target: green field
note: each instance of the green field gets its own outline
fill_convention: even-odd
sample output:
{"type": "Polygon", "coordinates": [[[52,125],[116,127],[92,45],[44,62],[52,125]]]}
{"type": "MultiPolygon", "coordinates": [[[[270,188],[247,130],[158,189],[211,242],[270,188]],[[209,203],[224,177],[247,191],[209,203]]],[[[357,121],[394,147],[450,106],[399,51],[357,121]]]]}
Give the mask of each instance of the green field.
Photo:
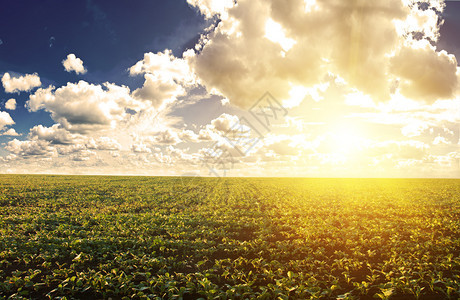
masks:
{"type": "Polygon", "coordinates": [[[0,299],[108,299],[199,299],[459,299],[460,292],[460,180],[424,179],[307,179],[285,178],[224,178],[57,176],[34,176],[0,175],[0,299]]]}

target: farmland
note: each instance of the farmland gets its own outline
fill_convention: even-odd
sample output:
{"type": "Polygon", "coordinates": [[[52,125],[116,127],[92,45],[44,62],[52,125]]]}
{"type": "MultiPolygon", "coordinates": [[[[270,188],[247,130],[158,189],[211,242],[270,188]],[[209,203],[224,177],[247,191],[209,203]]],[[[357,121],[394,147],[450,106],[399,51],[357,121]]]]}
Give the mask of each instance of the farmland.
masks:
{"type": "Polygon", "coordinates": [[[0,175],[0,299],[123,299],[252,299],[459,299],[460,293],[460,180],[434,179],[308,179],[286,178],[206,178],[0,175]]]}

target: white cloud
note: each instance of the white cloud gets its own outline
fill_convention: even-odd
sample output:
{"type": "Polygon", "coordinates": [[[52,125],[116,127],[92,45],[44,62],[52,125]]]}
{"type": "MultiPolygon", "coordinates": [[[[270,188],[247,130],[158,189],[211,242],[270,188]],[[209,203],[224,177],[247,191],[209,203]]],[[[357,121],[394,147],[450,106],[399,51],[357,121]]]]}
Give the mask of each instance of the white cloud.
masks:
{"type": "Polygon", "coordinates": [[[78,132],[84,132],[110,128],[115,127],[117,122],[128,120],[132,115],[127,111],[137,112],[146,106],[141,102],[134,100],[130,94],[129,88],[108,83],[101,85],[90,84],[84,81],[79,81],[77,84],[69,83],[65,86],[56,89],[52,86],[45,89],[38,89],[29,99],[26,104],[28,109],[33,112],[43,109],[51,113],[51,117],[63,127],[67,130],[78,132]]]}
{"type": "Polygon", "coordinates": [[[209,19],[216,15],[223,15],[225,14],[227,9],[233,6],[235,2],[234,0],[187,0],[188,4],[193,6],[199,9],[199,10],[205,17],[209,19]]]}
{"type": "Polygon", "coordinates": [[[381,1],[375,7],[364,5],[369,18],[361,18],[355,15],[359,5],[350,3],[338,5],[318,0],[319,9],[305,13],[303,1],[293,1],[288,4],[274,1],[244,1],[238,1],[238,5],[228,10],[228,17],[223,19],[214,32],[209,35],[197,55],[190,60],[202,82],[210,89],[216,89],[234,104],[247,108],[269,89],[276,98],[287,100],[292,86],[314,86],[329,71],[335,72],[352,84],[370,91],[385,84],[384,75],[381,65],[385,59],[384,54],[394,46],[397,36],[395,30],[391,31],[392,20],[403,14],[404,8],[399,1],[381,1]],[[281,45],[266,38],[266,23],[270,19],[280,25],[287,36],[297,42],[289,51],[284,51],[281,45]],[[354,24],[356,19],[361,20],[367,24],[354,24]],[[377,41],[375,37],[377,32],[382,33],[377,41]],[[359,44],[350,40],[354,35],[359,44]],[[363,59],[354,61],[355,56],[363,59]],[[322,23],[327,25],[318,25],[320,18],[322,23]]]}
{"type": "Polygon", "coordinates": [[[29,135],[30,139],[37,139],[47,141],[53,144],[57,144],[68,145],[77,143],[82,141],[83,137],[78,134],[73,134],[68,131],[64,128],[62,128],[59,124],[55,124],[51,127],[45,127],[41,125],[37,125],[30,129],[29,135]]]}
{"type": "Polygon", "coordinates": [[[181,141],[179,137],[178,138],[178,134],[170,129],[167,129],[156,134],[154,138],[154,141],[159,144],[176,144],[180,142],[181,141]]]}
{"type": "Polygon", "coordinates": [[[100,85],[91,84],[84,81],[76,83],[70,83],[57,89],[53,86],[39,89],[31,95],[25,106],[32,112],[42,109],[49,112],[56,123],[50,127],[39,125],[32,127],[28,136],[29,141],[9,145],[6,149],[19,158],[43,151],[45,144],[59,156],[54,156],[53,160],[58,160],[63,166],[68,166],[75,162],[80,162],[79,166],[91,167],[95,165],[105,164],[113,167],[115,156],[120,161],[128,162],[131,158],[122,154],[127,152],[144,153],[151,153],[156,145],[169,145],[181,142],[177,130],[170,127],[174,119],[166,117],[167,111],[159,111],[153,108],[151,101],[136,99],[127,87],[108,83],[100,85]]]}
{"type": "Polygon", "coordinates": [[[178,58],[173,55],[171,50],[167,49],[163,52],[153,53],[145,53],[143,60],[139,61],[133,66],[129,70],[130,75],[133,76],[147,73],[157,75],[161,77],[171,79],[189,84],[193,84],[195,80],[194,74],[192,72],[188,63],[185,59],[178,58]]]}
{"type": "Polygon", "coordinates": [[[23,76],[15,77],[11,77],[10,73],[5,73],[2,78],[2,83],[4,88],[7,93],[11,93],[25,91],[29,91],[36,87],[41,86],[41,82],[39,77],[37,73],[31,74],[27,74],[23,76]]]}
{"type": "Polygon", "coordinates": [[[194,142],[198,141],[198,136],[193,131],[189,130],[181,130],[183,131],[179,132],[179,138],[187,142],[194,142]]]}
{"type": "Polygon", "coordinates": [[[84,135],[72,133],[57,123],[50,127],[46,127],[39,125],[32,127],[28,136],[29,140],[25,141],[12,143],[5,148],[19,157],[27,157],[33,155],[49,155],[57,153],[66,159],[73,161],[86,161],[96,155],[96,151],[104,151],[106,150],[115,152],[121,150],[121,145],[115,139],[105,136],[94,138],[84,135]]]}
{"type": "Polygon", "coordinates": [[[219,141],[225,136],[231,138],[233,133],[239,132],[243,134],[245,133],[250,134],[250,128],[246,126],[247,127],[241,127],[243,126],[240,122],[238,116],[224,113],[218,117],[212,120],[212,121],[199,131],[197,138],[200,141],[208,141],[210,140],[219,141]]]}
{"type": "Polygon", "coordinates": [[[0,112],[0,130],[1,130],[6,126],[15,124],[15,123],[9,114],[9,113],[1,111],[0,112]]]}
{"type": "Polygon", "coordinates": [[[66,59],[63,60],[62,63],[66,71],[69,72],[73,71],[77,74],[85,74],[87,71],[85,67],[83,65],[83,61],[79,58],[76,57],[75,54],[68,54],[66,59]]]}
{"type": "Polygon", "coordinates": [[[5,104],[5,109],[11,110],[15,110],[16,108],[16,104],[17,106],[16,100],[13,98],[9,99],[5,104]]]}
{"type": "Polygon", "coordinates": [[[442,51],[438,52],[432,47],[421,47],[428,39],[436,40],[439,34],[439,15],[444,5],[430,3],[437,11],[420,9],[418,5],[401,0],[355,1],[342,2],[318,0],[312,5],[304,1],[246,0],[222,2],[219,8],[215,7],[217,1],[189,0],[189,4],[197,7],[208,18],[218,14],[221,22],[210,33],[203,36],[194,54],[188,54],[186,58],[198,76],[198,81],[211,91],[229,99],[232,104],[245,108],[249,107],[268,90],[278,99],[286,100],[292,97],[292,89],[311,88],[319,84],[324,76],[331,73],[342,78],[344,83],[357,93],[371,96],[374,101],[388,100],[394,91],[397,80],[401,79],[399,88],[403,94],[418,99],[433,101],[452,96],[457,82],[455,58],[442,51]],[[421,41],[412,38],[412,32],[422,32],[421,41]]]}
{"type": "Polygon", "coordinates": [[[103,150],[107,150],[114,151],[119,150],[122,148],[119,142],[112,138],[108,137],[100,137],[95,141],[91,138],[91,142],[87,145],[89,149],[91,149],[88,145],[91,145],[92,149],[103,150]]]}
{"type": "Polygon", "coordinates": [[[430,125],[429,123],[423,121],[413,120],[412,121],[401,129],[402,134],[407,137],[414,137],[419,136],[425,131],[429,129],[430,125]]]}
{"type": "Polygon", "coordinates": [[[211,121],[211,127],[208,127],[216,131],[224,132],[225,133],[231,130],[233,126],[237,125],[239,123],[239,119],[238,116],[232,115],[225,113],[223,113],[217,118],[211,121]]]}
{"type": "Polygon", "coordinates": [[[49,142],[41,140],[25,141],[20,141],[15,139],[7,143],[5,149],[16,155],[23,157],[36,156],[52,156],[55,150],[51,147],[49,142]]]}
{"type": "Polygon", "coordinates": [[[135,143],[131,145],[131,150],[136,153],[149,153],[153,152],[151,150],[146,144],[142,143],[135,143]]]}
{"type": "Polygon", "coordinates": [[[137,99],[150,101],[155,108],[161,108],[165,105],[173,102],[180,96],[185,95],[185,90],[182,86],[178,84],[172,79],[150,74],[144,74],[145,81],[143,87],[135,90],[132,95],[137,99]]]}
{"type": "Polygon", "coordinates": [[[437,41],[439,37],[439,25],[444,22],[438,19],[438,14],[444,10],[445,4],[443,0],[430,0],[428,1],[422,1],[418,2],[414,1],[407,1],[411,7],[411,13],[403,20],[399,20],[395,21],[398,32],[402,35],[407,35],[409,39],[415,39],[420,38],[429,39],[433,41],[437,41]],[[420,9],[419,5],[426,6],[426,9],[420,9]]]}
{"type": "Polygon", "coordinates": [[[92,157],[96,156],[96,153],[94,151],[88,150],[83,150],[77,153],[78,154],[73,155],[71,159],[74,161],[80,162],[85,161],[89,161],[92,157]]]}
{"type": "Polygon", "coordinates": [[[443,145],[441,144],[447,145],[451,144],[446,138],[438,135],[438,137],[437,135],[433,141],[433,144],[436,145],[443,145]]]}
{"type": "Polygon", "coordinates": [[[19,134],[14,130],[16,129],[11,128],[9,129],[3,133],[1,134],[0,135],[7,136],[17,136],[21,135],[19,134]]]}
{"type": "Polygon", "coordinates": [[[194,86],[195,82],[195,78],[186,60],[174,57],[170,49],[163,52],[153,53],[148,53],[144,54],[144,58],[129,69],[130,75],[132,76],[144,74],[145,81],[143,87],[138,89],[133,92],[134,97],[139,99],[151,101],[154,107],[159,108],[175,101],[177,97],[185,95],[186,89],[194,86]]]}
{"type": "Polygon", "coordinates": [[[391,60],[390,68],[393,73],[400,78],[400,86],[402,94],[413,99],[421,99],[426,101],[432,103],[441,98],[454,98],[458,83],[456,71],[457,71],[457,62],[454,55],[450,55],[445,51],[436,52],[435,48],[427,42],[423,47],[403,47],[391,60]]]}
{"type": "Polygon", "coordinates": [[[66,155],[78,153],[87,149],[86,145],[80,144],[74,144],[70,145],[64,145],[66,146],[61,145],[56,147],[57,151],[60,155],[66,155]]]}

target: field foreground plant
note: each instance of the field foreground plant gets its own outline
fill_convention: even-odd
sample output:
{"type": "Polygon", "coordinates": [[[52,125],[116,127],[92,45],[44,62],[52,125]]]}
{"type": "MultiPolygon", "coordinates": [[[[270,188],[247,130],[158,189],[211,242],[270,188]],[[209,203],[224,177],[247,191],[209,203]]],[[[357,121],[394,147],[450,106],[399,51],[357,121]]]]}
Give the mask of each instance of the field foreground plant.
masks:
{"type": "Polygon", "coordinates": [[[70,176],[32,176],[0,175],[0,299],[199,299],[458,299],[460,295],[460,180],[410,179],[304,179],[282,178],[223,178],[132,177],[70,176]]]}

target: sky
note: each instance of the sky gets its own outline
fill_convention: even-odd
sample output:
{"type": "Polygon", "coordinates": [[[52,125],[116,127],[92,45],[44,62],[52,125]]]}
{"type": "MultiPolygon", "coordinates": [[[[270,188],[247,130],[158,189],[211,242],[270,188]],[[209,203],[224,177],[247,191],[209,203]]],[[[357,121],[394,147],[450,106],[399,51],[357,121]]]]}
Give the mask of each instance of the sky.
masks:
{"type": "Polygon", "coordinates": [[[460,178],[460,71],[457,60],[460,55],[460,1],[366,0],[136,0],[132,1],[86,0],[4,0],[0,5],[0,173],[37,174],[157,175],[195,176],[390,177],[460,178]]]}

